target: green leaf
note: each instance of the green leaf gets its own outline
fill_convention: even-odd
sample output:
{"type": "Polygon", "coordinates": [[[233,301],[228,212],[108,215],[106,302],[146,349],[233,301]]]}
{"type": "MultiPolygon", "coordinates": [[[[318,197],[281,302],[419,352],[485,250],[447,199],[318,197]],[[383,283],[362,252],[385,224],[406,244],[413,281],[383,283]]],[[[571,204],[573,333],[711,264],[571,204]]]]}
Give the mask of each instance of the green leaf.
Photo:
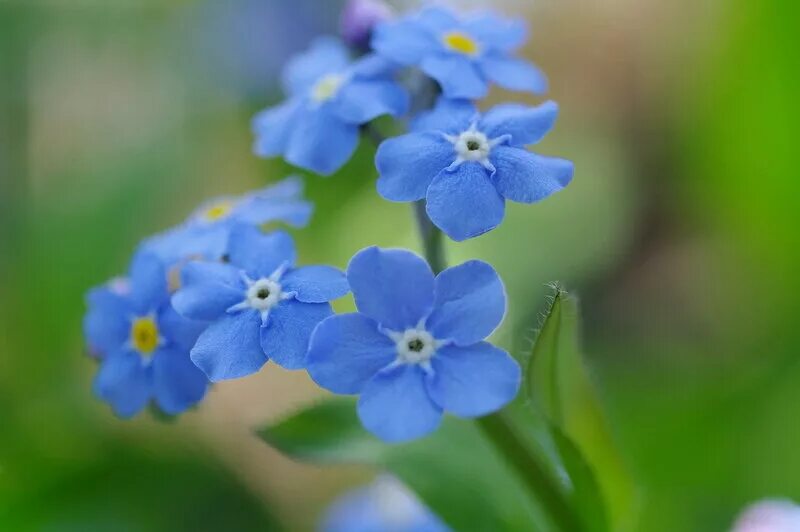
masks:
{"type": "Polygon", "coordinates": [[[561,461],[573,484],[575,502],[590,523],[607,513],[613,530],[626,530],[633,527],[638,504],[638,493],[614,441],[590,380],[579,346],[579,313],[577,301],[558,286],[554,286],[554,295],[526,367],[525,380],[529,402],[552,423],[551,435],[561,461]],[[600,512],[603,502],[608,505],[608,509],[600,512]]]}
{"type": "Polygon", "coordinates": [[[369,464],[378,469],[390,471],[405,482],[430,508],[456,530],[490,530],[495,531],[552,530],[541,509],[533,503],[519,477],[483,436],[473,422],[446,417],[438,431],[427,438],[406,444],[392,445],[382,443],[363,429],[355,413],[355,402],[349,398],[334,398],[319,403],[257,432],[262,439],[288,456],[301,460],[325,464],[348,463],[369,464]]]}

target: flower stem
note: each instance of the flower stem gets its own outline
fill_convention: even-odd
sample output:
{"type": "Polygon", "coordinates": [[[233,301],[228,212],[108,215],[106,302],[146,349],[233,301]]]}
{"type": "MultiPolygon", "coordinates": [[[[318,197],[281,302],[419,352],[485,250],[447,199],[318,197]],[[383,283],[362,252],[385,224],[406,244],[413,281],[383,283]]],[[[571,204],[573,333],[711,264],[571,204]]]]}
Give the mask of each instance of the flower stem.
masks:
{"type": "MultiPolygon", "coordinates": [[[[475,420],[476,424],[486,438],[503,458],[517,473],[526,486],[534,504],[547,514],[550,523],[560,532],[575,532],[583,529],[557,479],[547,468],[542,459],[519,435],[512,424],[502,411],[475,420]]],[[[437,274],[446,268],[446,263],[443,245],[443,233],[431,221],[427,215],[424,199],[414,203],[414,212],[422,241],[425,256],[433,271],[437,274]]]]}

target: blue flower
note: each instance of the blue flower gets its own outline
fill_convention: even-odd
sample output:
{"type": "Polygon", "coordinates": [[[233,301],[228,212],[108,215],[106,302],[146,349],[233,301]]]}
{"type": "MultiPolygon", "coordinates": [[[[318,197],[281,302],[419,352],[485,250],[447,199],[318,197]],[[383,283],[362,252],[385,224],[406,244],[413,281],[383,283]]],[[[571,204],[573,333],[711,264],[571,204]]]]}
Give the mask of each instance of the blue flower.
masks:
{"type": "Polygon", "coordinates": [[[406,250],[386,250],[373,247],[360,251],[350,262],[347,275],[359,312],[334,316],[322,321],[313,334],[307,359],[307,369],[315,382],[334,393],[359,394],[358,413],[363,425],[381,439],[392,442],[414,439],[435,431],[445,410],[462,417],[482,416],[500,408],[516,396],[520,383],[520,367],[507,353],[482,340],[492,333],[501,322],[505,313],[506,299],[502,283],[494,269],[484,262],[471,261],[444,271],[435,277],[425,260],[406,250]]]}
{"type": "Polygon", "coordinates": [[[418,500],[416,496],[395,478],[388,475],[381,475],[370,485],[350,492],[335,501],[327,511],[319,529],[322,532],[446,532],[450,530],[442,521],[418,500]]]}
{"type": "Polygon", "coordinates": [[[508,89],[542,94],[547,88],[546,78],[537,67],[512,56],[512,52],[523,44],[527,36],[527,30],[523,21],[503,19],[491,13],[485,12],[461,19],[448,10],[440,8],[427,8],[416,14],[391,22],[384,22],[376,27],[372,41],[372,48],[379,54],[402,65],[416,66],[440,83],[443,94],[450,98],[478,99],[485,97],[488,91],[489,81],[508,89]]]}
{"type": "Polygon", "coordinates": [[[310,266],[294,269],[295,251],[291,237],[282,231],[266,234],[249,225],[239,225],[232,230],[228,249],[229,263],[209,262],[190,262],[183,267],[181,288],[173,295],[172,302],[177,311],[188,318],[213,322],[200,336],[191,352],[192,361],[213,381],[242,377],[256,372],[270,359],[289,370],[303,367],[310,335],[317,324],[333,313],[329,302],[350,292],[342,271],[326,266],[310,266]]]}
{"type": "Polygon", "coordinates": [[[94,382],[94,390],[97,396],[110,404],[117,415],[127,417],[135,416],[152,398],[163,412],[173,415],[184,411],[201,400],[206,392],[208,381],[205,376],[190,360],[189,351],[205,325],[179,316],[170,305],[165,267],[157,257],[140,251],[134,258],[127,281],[117,281],[90,291],[88,297],[89,310],[84,321],[84,329],[90,349],[101,359],[101,365],[94,382]]]}
{"type": "Polygon", "coordinates": [[[192,258],[202,258],[210,260],[219,260],[225,252],[230,232],[235,225],[243,223],[257,225],[278,221],[297,227],[306,226],[313,211],[312,205],[303,199],[303,181],[297,177],[291,177],[272,185],[240,196],[224,196],[215,198],[205,202],[183,223],[172,229],[150,238],[144,242],[144,248],[161,258],[166,264],[172,264],[192,258]]]}
{"type": "Polygon", "coordinates": [[[454,240],[460,241],[480,235],[497,227],[505,216],[505,199],[525,203],[532,203],[543,199],[565,187],[572,179],[574,168],[570,161],[542,156],[527,151],[523,146],[540,141],[554,124],[558,109],[554,102],[547,102],[537,107],[510,104],[498,105],[482,116],[472,104],[466,101],[441,99],[434,110],[422,115],[415,120],[411,133],[383,141],[376,155],[376,165],[380,175],[377,185],[378,191],[384,198],[393,201],[415,201],[426,198],[429,218],[454,240]]]}
{"type": "Polygon", "coordinates": [[[315,41],[308,52],[291,60],[284,71],[284,88],[289,97],[283,104],[262,111],[253,119],[253,129],[256,135],[254,150],[258,156],[269,157],[281,155],[292,164],[327,176],[339,169],[351,156],[358,142],[359,126],[385,114],[397,116],[406,113],[409,103],[409,97],[405,90],[392,79],[394,66],[377,56],[367,56],[351,65],[346,47],[337,40],[330,38],[320,38],[315,41]]]}

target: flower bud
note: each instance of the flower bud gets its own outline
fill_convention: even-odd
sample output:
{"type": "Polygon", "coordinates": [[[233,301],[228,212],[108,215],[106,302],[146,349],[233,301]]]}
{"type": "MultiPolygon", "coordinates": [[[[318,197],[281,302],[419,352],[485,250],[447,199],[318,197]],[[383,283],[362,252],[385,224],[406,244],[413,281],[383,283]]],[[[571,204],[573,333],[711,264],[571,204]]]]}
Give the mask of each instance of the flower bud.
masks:
{"type": "Polygon", "coordinates": [[[391,8],[381,0],[349,0],[342,12],[340,20],[340,32],[345,42],[352,46],[364,49],[368,48],[371,34],[374,27],[379,23],[390,18],[392,14],[391,8]]]}

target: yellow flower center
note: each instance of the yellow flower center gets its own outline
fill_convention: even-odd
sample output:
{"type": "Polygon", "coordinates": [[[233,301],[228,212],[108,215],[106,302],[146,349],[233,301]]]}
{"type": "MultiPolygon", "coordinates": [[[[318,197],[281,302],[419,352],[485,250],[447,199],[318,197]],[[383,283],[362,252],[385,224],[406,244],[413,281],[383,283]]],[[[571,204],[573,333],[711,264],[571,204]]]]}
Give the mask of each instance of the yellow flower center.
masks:
{"type": "Polygon", "coordinates": [[[218,220],[226,216],[231,212],[233,206],[230,202],[224,201],[213,205],[204,211],[203,216],[204,219],[209,222],[213,222],[218,220]]]}
{"type": "Polygon", "coordinates": [[[466,55],[476,55],[479,50],[479,45],[472,37],[465,33],[458,31],[452,31],[444,35],[442,39],[443,43],[450,49],[466,55]]]}
{"type": "Polygon", "coordinates": [[[159,338],[157,325],[152,317],[141,317],[134,320],[131,326],[130,334],[131,342],[135,349],[141,353],[150,354],[158,347],[159,338]]]}
{"type": "Polygon", "coordinates": [[[344,77],[339,74],[329,74],[319,79],[312,89],[311,96],[314,101],[322,103],[329,100],[335,96],[344,81],[344,77]]]}

